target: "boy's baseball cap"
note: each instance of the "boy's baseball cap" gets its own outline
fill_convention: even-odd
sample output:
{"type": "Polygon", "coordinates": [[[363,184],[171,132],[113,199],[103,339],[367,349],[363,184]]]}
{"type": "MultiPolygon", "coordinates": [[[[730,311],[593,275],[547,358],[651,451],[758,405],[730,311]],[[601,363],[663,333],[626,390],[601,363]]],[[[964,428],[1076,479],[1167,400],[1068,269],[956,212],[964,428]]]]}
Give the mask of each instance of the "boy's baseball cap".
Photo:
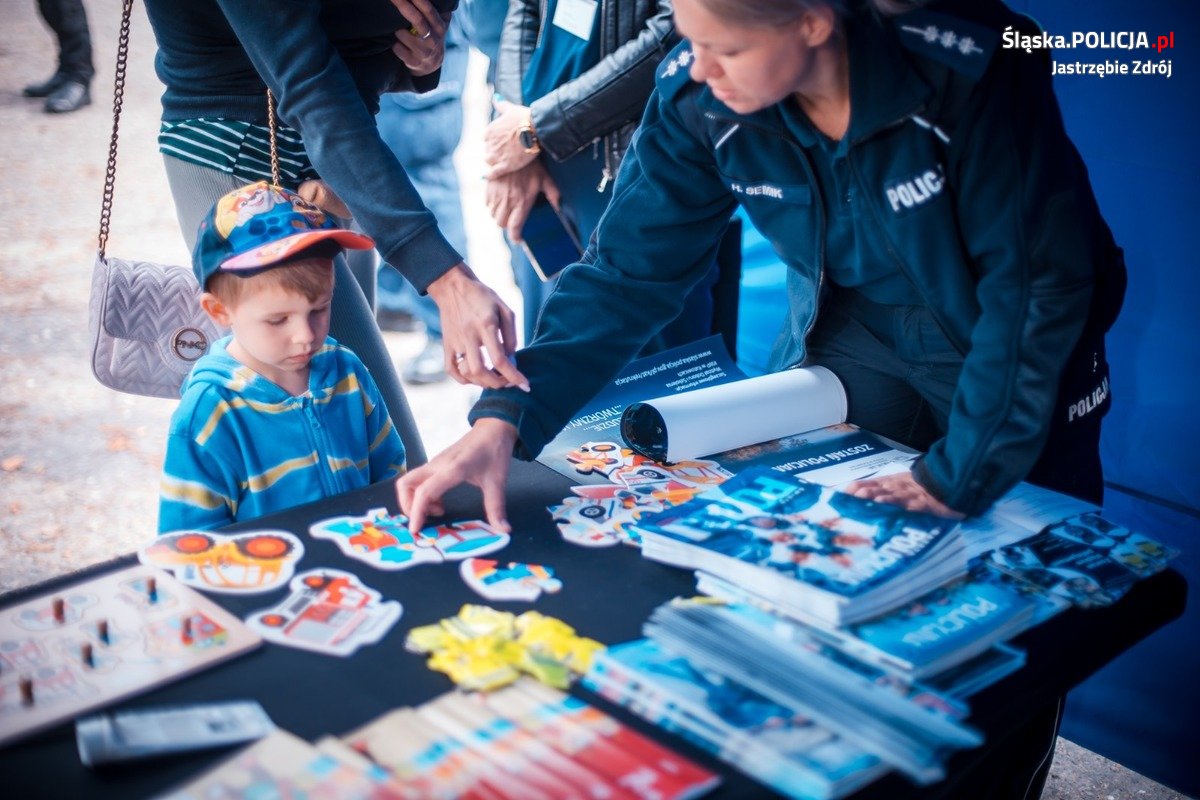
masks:
{"type": "Polygon", "coordinates": [[[216,271],[247,271],[261,269],[289,259],[320,242],[331,241],[347,249],[371,249],[374,241],[366,235],[338,227],[333,217],[289,190],[260,181],[232,191],[219,199],[200,226],[196,245],[193,251],[193,270],[201,288],[216,271]]]}

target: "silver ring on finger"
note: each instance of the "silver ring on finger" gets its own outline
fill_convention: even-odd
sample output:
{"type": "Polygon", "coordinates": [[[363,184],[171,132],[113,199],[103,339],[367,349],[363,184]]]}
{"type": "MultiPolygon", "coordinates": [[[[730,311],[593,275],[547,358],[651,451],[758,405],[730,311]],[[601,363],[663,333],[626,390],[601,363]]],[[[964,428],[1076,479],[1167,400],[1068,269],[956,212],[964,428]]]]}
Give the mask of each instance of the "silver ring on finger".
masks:
{"type": "Polygon", "coordinates": [[[426,40],[430,38],[432,34],[432,31],[427,31],[424,35],[420,36],[421,40],[426,40]]]}

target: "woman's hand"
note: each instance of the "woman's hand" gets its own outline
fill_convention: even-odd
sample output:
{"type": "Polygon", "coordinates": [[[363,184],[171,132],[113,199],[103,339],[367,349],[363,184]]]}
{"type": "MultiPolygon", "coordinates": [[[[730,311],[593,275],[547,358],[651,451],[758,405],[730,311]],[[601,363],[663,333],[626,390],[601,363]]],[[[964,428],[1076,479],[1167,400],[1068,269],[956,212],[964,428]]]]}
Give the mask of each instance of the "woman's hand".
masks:
{"type": "Polygon", "coordinates": [[[513,313],[490,288],[477,279],[465,263],[459,263],[428,286],[428,292],[438,306],[441,322],[447,373],[459,383],[471,383],[487,388],[517,387],[529,391],[528,381],[510,359],[516,348],[515,318],[513,313]]]}
{"type": "Polygon", "coordinates": [[[409,530],[415,534],[423,528],[428,515],[439,515],[444,512],[441,499],[447,491],[464,482],[480,487],[488,524],[500,531],[511,532],[511,527],[506,519],[505,494],[509,464],[518,432],[511,424],[497,419],[484,418],[477,420],[467,434],[428,463],[397,479],[397,496],[402,512],[409,517],[409,530]]]}
{"type": "Polygon", "coordinates": [[[527,152],[520,142],[517,133],[523,127],[531,124],[531,113],[528,107],[497,99],[494,105],[497,115],[489,124],[485,130],[485,146],[484,159],[491,169],[486,176],[490,179],[514,172],[536,160],[538,156],[538,152],[527,152]]]}
{"type": "Polygon", "coordinates": [[[559,206],[560,194],[558,187],[540,162],[533,162],[516,171],[488,179],[486,190],[486,201],[489,211],[498,225],[505,229],[510,240],[515,243],[522,241],[523,227],[540,192],[544,193],[555,208],[559,206]]]}
{"type": "Polygon", "coordinates": [[[444,58],[446,34],[451,14],[441,14],[426,0],[390,0],[412,27],[398,29],[395,33],[396,43],[392,49],[414,76],[428,75],[441,67],[444,58]]]}
{"type": "Polygon", "coordinates": [[[844,491],[857,497],[897,505],[911,511],[925,512],[952,519],[963,519],[964,515],[950,508],[938,500],[916,481],[910,473],[900,473],[855,482],[847,486],[844,491]]]}

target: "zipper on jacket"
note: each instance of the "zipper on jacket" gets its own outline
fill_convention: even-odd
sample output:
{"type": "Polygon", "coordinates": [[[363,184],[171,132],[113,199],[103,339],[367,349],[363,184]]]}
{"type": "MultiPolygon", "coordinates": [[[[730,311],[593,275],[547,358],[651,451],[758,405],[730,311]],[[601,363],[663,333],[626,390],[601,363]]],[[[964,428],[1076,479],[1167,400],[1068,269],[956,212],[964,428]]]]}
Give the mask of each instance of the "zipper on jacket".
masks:
{"type": "MultiPolygon", "coordinates": [[[[801,335],[801,344],[807,357],[807,339],[817,321],[826,270],[825,265],[825,256],[826,220],[822,193],[813,191],[820,202],[813,202],[818,218],[817,254],[818,278],[811,319],[801,335]]],[[[742,119],[736,120],[708,111],[704,111],[705,118],[715,121],[722,118],[738,124],[745,124],[763,133],[780,139],[797,152],[810,186],[817,187],[817,183],[807,154],[802,146],[790,135],[785,134],[777,129],[742,119]]]]}
{"type": "MultiPolygon", "coordinates": [[[[817,321],[826,270],[825,260],[826,228],[827,224],[823,202],[826,192],[822,192],[822,203],[815,204],[819,219],[818,256],[819,273],[812,317],[802,336],[802,343],[805,349],[805,357],[807,357],[807,339],[817,321]]],[[[813,171],[807,154],[801,146],[790,137],[784,137],[794,147],[799,149],[810,185],[817,185],[814,179],[813,171]]],[[[857,180],[857,172],[851,159],[851,148],[857,144],[872,136],[874,132],[848,142],[846,157],[857,180]]],[[[902,123],[909,117],[905,116],[889,124],[880,127],[875,132],[884,131],[902,123]]],[[[885,234],[884,239],[890,252],[899,260],[891,247],[891,240],[885,234]]],[[[901,269],[907,276],[907,272],[901,263],[901,269]]],[[[835,201],[839,201],[841,197],[835,197],[835,201]]],[[[907,277],[912,281],[911,275],[907,277]]],[[[781,135],[774,131],[770,132],[781,135]]]]}
{"type": "MultiPolygon", "coordinates": [[[[804,349],[804,358],[808,357],[807,340],[817,321],[826,270],[826,256],[825,251],[827,222],[823,202],[814,204],[816,208],[819,224],[819,233],[817,245],[818,280],[813,305],[812,315],[808,325],[802,334],[801,343],[804,349]]],[[[792,145],[799,149],[802,162],[811,185],[816,186],[813,170],[808,155],[800,145],[793,141],[792,145]]]]}
{"type": "Polygon", "coordinates": [[[610,136],[597,137],[592,141],[593,151],[593,160],[599,160],[602,151],[604,159],[601,179],[596,188],[597,193],[603,193],[607,187],[613,176],[611,166],[610,144],[616,144],[609,141],[610,136]]]}
{"type": "MultiPolygon", "coordinates": [[[[889,254],[902,273],[916,289],[947,338],[965,358],[966,353],[952,333],[953,327],[948,325],[938,305],[930,302],[921,283],[916,280],[910,271],[906,262],[895,249],[892,239],[881,219],[874,204],[868,201],[871,219],[889,254]]],[[[848,147],[847,159],[856,184],[862,189],[864,182],[848,147]]],[[[907,115],[879,128],[877,133],[904,124],[912,115],[907,115]]],[[[851,142],[851,147],[872,137],[872,133],[851,142]]]]}
{"type": "Polygon", "coordinates": [[[601,179],[596,189],[598,193],[603,193],[606,189],[613,177],[610,164],[610,154],[608,148],[605,148],[604,155],[604,164],[601,179]]]}
{"type": "MultiPolygon", "coordinates": [[[[821,310],[821,292],[824,288],[824,279],[826,256],[824,249],[828,220],[824,211],[824,198],[822,193],[814,191],[814,196],[821,201],[811,205],[817,213],[817,286],[816,295],[812,301],[812,317],[800,337],[800,344],[804,349],[805,360],[809,358],[809,335],[817,324],[817,316],[821,310]]],[[[804,176],[809,179],[809,186],[818,186],[808,154],[796,139],[789,134],[787,136],[770,128],[754,126],[784,140],[796,150],[804,169],[804,176]]]]}
{"type": "Polygon", "coordinates": [[[317,459],[317,467],[326,496],[330,496],[340,491],[329,468],[328,455],[324,446],[321,422],[315,412],[313,400],[310,393],[298,398],[300,406],[309,425],[310,440],[316,453],[317,459]]]}
{"type": "Polygon", "coordinates": [[[548,7],[548,0],[540,0],[539,5],[539,26],[534,48],[537,49],[541,44],[547,21],[548,7]]]}

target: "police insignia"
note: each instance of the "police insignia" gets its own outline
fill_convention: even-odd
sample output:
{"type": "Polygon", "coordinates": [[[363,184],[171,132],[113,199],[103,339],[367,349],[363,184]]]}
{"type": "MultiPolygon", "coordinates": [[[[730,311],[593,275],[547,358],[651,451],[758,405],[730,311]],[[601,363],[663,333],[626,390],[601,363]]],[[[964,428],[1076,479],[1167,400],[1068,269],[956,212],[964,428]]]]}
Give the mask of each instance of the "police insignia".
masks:
{"type": "Polygon", "coordinates": [[[999,32],[972,22],[936,12],[919,9],[901,15],[893,20],[904,46],[919,54],[940,62],[975,79],[982,76],[999,41],[999,32]]]}

